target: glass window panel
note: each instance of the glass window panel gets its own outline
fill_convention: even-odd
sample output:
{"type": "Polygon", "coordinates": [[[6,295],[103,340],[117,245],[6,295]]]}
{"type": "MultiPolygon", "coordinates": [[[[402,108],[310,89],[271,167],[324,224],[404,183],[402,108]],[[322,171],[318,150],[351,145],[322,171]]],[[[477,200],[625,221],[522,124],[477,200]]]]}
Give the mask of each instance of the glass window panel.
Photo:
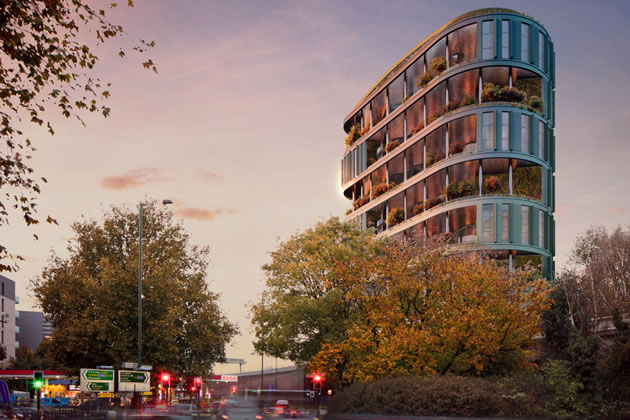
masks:
{"type": "Polygon", "coordinates": [[[473,70],[464,72],[450,78],[448,86],[449,88],[449,110],[464,106],[475,104],[477,96],[477,84],[479,77],[478,70],[473,70]]]}
{"type": "Polygon", "coordinates": [[[372,115],[373,125],[377,125],[386,115],[386,93],[384,89],[371,101],[372,115]]]}
{"type": "Polygon", "coordinates": [[[495,57],[495,48],[494,25],[494,21],[482,21],[482,59],[490,59],[495,57]]]}
{"type": "Polygon", "coordinates": [[[420,172],[424,169],[424,141],[418,141],[410,147],[405,151],[407,162],[407,178],[410,178],[420,172]]]}
{"type": "Polygon", "coordinates": [[[477,237],[476,214],[477,206],[469,206],[461,208],[455,209],[449,212],[449,229],[453,234],[454,239],[458,243],[472,243],[477,242],[477,237]]]}
{"type": "Polygon", "coordinates": [[[543,122],[539,120],[538,123],[538,151],[537,155],[542,159],[544,159],[544,151],[545,135],[544,124],[543,122]]]}
{"type": "Polygon", "coordinates": [[[521,206],[521,244],[529,244],[529,230],[530,210],[531,206],[521,206]]]}
{"type": "Polygon", "coordinates": [[[441,234],[446,232],[446,220],[447,216],[445,212],[438,215],[433,217],[432,217],[426,221],[427,236],[429,237],[441,234]]]}
{"type": "Polygon", "coordinates": [[[371,209],[366,213],[367,217],[367,228],[372,228],[376,229],[377,233],[384,232],[386,225],[385,223],[386,219],[386,213],[385,215],[386,208],[384,203],[383,203],[371,209]]]}
{"type": "Polygon", "coordinates": [[[381,129],[376,133],[369,138],[366,142],[367,152],[367,163],[368,167],[377,161],[381,157],[384,155],[385,139],[385,129],[381,129]]]}
{"type": "Polygon", "coordinates": [[[368,104],[363,108],[362,113],[362,128],[361,133],[362,135],[368,132],[370,128],[371,117],[370,106],[369,104],[368,104]]]}
{"type": "Polygon", "coordinates": [[[446,37],[443,37],[430,48],[426,53],[426,57],[427,69],[431,69],[435,62],[439,61],[446,60],[446,37]]]}
{"type": "Polygon", "coordinates": [[[400,74],[388,87],[389,103],[389,110],[390,112],[394,110],[402,104],[403,97],[404,91],[404,74],[400,74]]]}
{"type": "Polygon", "coordinates": [[[449,55],[449,65],[451,66],[475,60],[476,54],[477,24],[472,24],[454,31],[448,35],[449,55]]]}
{"type": "Polygon", "coordinates": [[[446,83],[442,82],[437,86],[430,91],[426,96],[426,101],[428,124],[432,122],[440,116],[445,112],[446,96],[446,83]]]}
{"type": "Polygon", "coordinates": [[[502,50],[501,57],[507,59],[509,58],[510,36],[509,37],[510,20],[502,20],[501,22],[502,50]]]}
{"type": "Polygon", "coordinates": [[[374,198],[386,192],[387,190],[387,181],[386,166],[382,165],[371,174],[372,178],[372,184],[374,198]]]}
{"type": "Polygon", "coordinates": [[[446,133],[447,129],[446,125],[442,125],[437,129],[430,133],[426,138],[426,166],[427,168],[438,162],[442,160],[446,157],[446,133]]]}
{"type": "Polygon", "coordinates": [[[451,200],[464,197],[478,195],[479,191],[479,182],[478,178],[479,168],[479,161],[476,160],[459,163],[448,168],[449,179],[449,183],[445,191],[448,199],[451,200]]]}
{"type": "Polygon", "coordinates": [[[483,177],[482,190],[484,195],[509,195],[509,159],[484,159],[482,162],[482,169],[483,177]]]}
{"type": "Polygon", "coordinates": [[[530,27],[528,24],[521,23],[521,60],[529,62],[530,61],[529,54],[530,27]]]}
{"type": "Polygon", "coordinates": [[[482,102],[505,101],[515,101],[515,100],[509,87],[509,67],[486,67],[482,69],[482,83],[483,81],[481,97],[482,102]]]}
{"type": "MultiPolygon", "coordinates": [[[[388,125],[389,143],[396,144],[402,144],[404,139],[404,114],[401,114],[393,120],[388,125]]],[[[392,147],[394,146],[388,146],[388,150],[393,150],[392,147]]]]}
{"type": "Polygon", "coordinates": [[[424,182],[418,182],[406,190],[407,200],[407,217],[409,218],[422,213],[424,210],[424,182]]]}
{"type": "Polygon", "coordinates": [[[476,150],[476,136],[477,126],[476,121],[478,115],[474,114],[469,116],[457,119],[449,123],[449,155],[455,155],[461,153],[474,153],[476,150]]]}
{"type": "Polygon", "coordinates": [[[404,199],[404,193],[402,192],[397,194],[388,201],[388,215],[387,219],[388,227],[392,227],[405,220],[404,199]]]}
{"type": "Polygon", "coordinates": [[[541,210],[539,210],[538,213],[539,235],[539,247],[544,248],[545,248],[544,228],[545,220],[545,213],[541,210]]]}
{"type": "Polygon", "coordinates": [[[509,211],[510,205],[508,204],[503,204],[501,205],[502,211],[502,241],[505,242],[509,242],[509,211]]]}
{"type": "Polygon", "coordinates": [[[371,190],[370,187],[370,177],[369,175],[365,177],[364,177],[362,181],[362,197],[367,197],[369,200],[371,190]]]}
{"type": "Polygon", "coordinates": [[[521,152],[526,153],[530,153],[530,129],[529,131],[530,123],[529,115],[521,114],[521,152]]]}
{"type": "Polygon", "coordinates": [[[424,55],[420,57],[409,67],[405,70],[407,81],[407,94],[409,97],[419,90],[417,86],[419,76],[424,73],[425,69],[424,64],[424,55]]]}
{"type": "Polygon", "coordinates": [[[426,181],[427,191],[427,200],[425,204],[425,207],[427,210],[445,201],[445,197],[443,191],[445,186],[446,178],[446,170],[442,170],[428,177],[426,181]]]}
{"type": "Polygon", "coordinates": [[[544,36],[542,32],[538,32],[538,64],[540,68],[544,70],[544,36]]]}
{"type": "Polygon", "coordinates": [[[389,183],[401,184],[404,180],[404,153],[400,153],[387,163],[389,177],[389,183]]]}
{"type": "Polygon", "coordinates": [[[501,145],[501,149],[505,151],[510,149],[509,143],[510,137],[510,112],[502,112],[501,115],[502,120],[501,121],[502,125],[501,136],[502,134],[501,145]]]}
{"type": "Polygon", "coordinates": [[[482,204],[482,240],[485,242],[495,242],[496,235],[495,228],[496,221],[495,214],[495,204],[482,204]]]}
{"type": "Polygon", "coordinates": [[[542,80],[539,76],[534,73],[527,70],[514,68],[513,67],[512,72],[513,86],[519,90],[525,93],[528,97],[534,96],[543,97],[542,84],[542,80]]]}
{"type": "Polygon", "coordinates": [[[482,141],[484,150],[496,150],[496,131],[495,116],[495,112],[486,112],[482,114],[482,141]]]}
{"type": "Polygon", "coordinates": [[[425,125],[424,120],[424,98],[417,101],[406,110],[407,122],[407,138],[409,138],[417,133],[423,129],[425,125]]]}
{"type": "Polygon", "coordinates": [[[530,162],[523,160],[515,160],[513,163],[513,173],[512,177],[513,191],[513,195],[525,196],[540,201],[542,200],[542,184],[543,180],[542,171],[542,167],[530,162]]]}

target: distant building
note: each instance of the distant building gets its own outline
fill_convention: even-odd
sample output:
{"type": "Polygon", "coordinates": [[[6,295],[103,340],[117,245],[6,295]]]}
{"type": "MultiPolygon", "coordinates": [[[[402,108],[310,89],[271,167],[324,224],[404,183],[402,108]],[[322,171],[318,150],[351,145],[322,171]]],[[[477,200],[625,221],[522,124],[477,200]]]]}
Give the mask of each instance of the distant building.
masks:
{"type": "Polygon", "coordinates": [[[15,306],[18,300],[15,294],[15,282],[7,277],[0,275],[0,345],[5,346],[7,357],[0,362],[5,363],[10,358],[15,357],[15,348],[19,345],[16,341],[16,313],[15,306]]]}
{"type": "Polygon", "coordinates": [[[16,336],[20,346],[30,347],[34,352],[41,342],[45,339],[50,337],[52,333],[52,325],[47,321],[42,312],[30,311],[18,311],[16,315],[16,321],[17,331],[16,336]]]}

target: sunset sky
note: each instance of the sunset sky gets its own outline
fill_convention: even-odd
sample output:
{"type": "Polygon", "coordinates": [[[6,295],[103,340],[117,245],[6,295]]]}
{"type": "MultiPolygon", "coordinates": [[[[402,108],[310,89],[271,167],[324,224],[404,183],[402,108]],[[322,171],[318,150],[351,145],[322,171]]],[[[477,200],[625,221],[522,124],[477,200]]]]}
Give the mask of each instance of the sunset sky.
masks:
{"type": "MultiPolygon", "coordinates": [[[[101,60],[96,73],[111,84],[111,117],[87,116],[86,125],[54,115],[56,135],[29,127],[38,150],[32,163],[38,175],[48,177],[39,202],[41,215],[53,214],[60,226],[25,227],[17,217],[10,225],[0,227],[1,242],[28,259],[17,273],[4,273],[17,282],[18,309],[30,310],[35,303],[28,290],[28,282],[40,273],[51,251],[64,256],[71,223],[82,216],[98,218],[111,205],[136,206],[141,199],[173,199],[172,209],[198,244],[210,246],[212,261],[208,278],[212,290],[221,294],[221,304],[229,318],[239,324],[241,333],[227,350],[228,357],[247,358],[246,371],[260,368],[260,357],[253,355],[251,328],[247,316],[248,303],[256,300],[265,285],[260,266],[269,260],[268,253],[293,233],[331,216],[342,216],[351,203],[340,194],[340,162],[344,150],[342,121],[368,89],[404,54],[447,21],[473,9],[498,6],[515,9],[539,20],[548,29],[556,49],[557,229],[557,268],[565,263],[576,235],[595,223],[611,227],[630,224],[630,184],[625,173],[630,155],[630,87],[629,78],[630,2],[550,1],[271,1],[199,1],[135,0],[135,8],[119,7],[109,15],[127,29],[126,46],[138,39],[154,40],[157,45],[148,55],[158,64],[158,75],[141,68],[137,57],[118,58],[116,44],[98,49],[101,60]]],[[[238,366],[219,366],[217,372],[234,372],[238,366]]]]}

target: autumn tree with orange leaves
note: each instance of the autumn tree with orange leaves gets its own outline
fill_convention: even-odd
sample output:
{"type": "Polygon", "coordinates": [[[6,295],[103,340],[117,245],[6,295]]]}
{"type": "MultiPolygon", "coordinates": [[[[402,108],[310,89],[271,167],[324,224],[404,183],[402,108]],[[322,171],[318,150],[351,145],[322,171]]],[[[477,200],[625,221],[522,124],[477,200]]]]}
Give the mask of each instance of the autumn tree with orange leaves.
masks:
{"type": "Polygon", "coordinates": [[[354,302],[361,316],[356,316],[343,341],[332,344],[323,344],[321,351],[309,362],[312,369],[324,372],[342,383],[373,380],[384,376],[488,373],[507,360],[513,368],[530,363],[534,346],[533,338],[540,333],[541,314],[549,307],[549,287],[544,279],[532,280],[531,271],[522,270],[511,272],[499,262],[483,254],[475,253],[454,253],[445,241],[433,239],[404,242],[390,241],[384,244],[382,252],[371,258],[356,257],[336,264],[334,277],[346,279],[347,300],[354,302]]]}

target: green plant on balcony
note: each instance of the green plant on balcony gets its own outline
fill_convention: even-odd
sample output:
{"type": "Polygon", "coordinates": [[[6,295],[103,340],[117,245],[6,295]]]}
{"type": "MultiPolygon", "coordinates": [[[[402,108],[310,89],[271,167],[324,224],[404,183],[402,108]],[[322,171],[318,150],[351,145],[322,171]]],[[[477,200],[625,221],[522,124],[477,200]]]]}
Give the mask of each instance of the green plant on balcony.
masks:
{"type": "Polygon", "coordinates": [[[443,194],[449,199],[453,199],[458,197],[459,195],[458,184],[456,183],[450,183],[443,188],[443,194]]]}
{"type": "Polygon", "coordinates": [[[361,137],[361,129],[359,124],[354,124],[350,129],[346,138],[345,139],[345,144],[346,148],[347,148],[351,147],[354,142],[361,137]]]}
{"type": "Polygon", "coordinates": [[[396,225],[404,221],[405,216],[404,209],[400,208],[392,208],[387,217],[387,223],[389,227],[395,226],[396,225]]]}
{"type": "Polygon", "coordinates": [[[446,58],[443,56],[434,57],[430,65],[430,69],[438,75],[440,75],[443,71],[447,69],[447,65],[446,58]]]}
{"type": "Polygon", "coordinates": [[[369,202],[370,200],[369,196],[365,196],[357,199],[353,201],[353,206],[355,210],[361,207],[369,202]]]}
{"type": "Polygon", "coordinates": [[[449,146],[449,155],[455,155],[463,152],[464,148],[464,145],[461,143],[450,143],[449,146]]]}
{"type": "Polygon", "coordinates": [[[430,70],[428,70],[418,76],[416,84],[416,87],[420,89],[425,87],[436,75],[430,70]]]}
{"type": "Polygon", "coordinates": [[[476,98],[474,96],[468,95],[461,100],[460,105],[462,107],[471,105],[475,105],[477,102],[476,98]]]}
{"type": "Polygon", "coordinates": [[[428,124],[430,124],[436,120],[440,117],[445,113],[445,111],[444,107],[442,107],[436,112],[431,115],[428,119],[428,124]]]}
{"type": "Polygon", "coordinates": [[[384,182],[373,187],[373,191],[374,197],[377,197],[385,193],[389,190],[390,186],[384,182]]]}
{"type": "Polygon", "coordinates": [[[399,140],[395,140],[388,142],[385,148],[385,151],[389,153],[399,146],[401,144],[399,140]]]}
{"type": "Polygon", "coordinates": [[[528,104],[530,107],[539,112],[542,112],[544,108],[544,101],[541,97],[537,96],[531,96],[529,99],[528,104]]]}
{"type": "Polygon", "coordinates": [[[483,185],[484,189],[484,192],[489,193],[495,193],[501,189],[501,184],[499,178],[496,176],[488,176],[484,181],[483,185]]]}
{"type": "Polygon", "coordinates": [[[425,206],[427,210],[431,208],[444,202],[444,195],[441,194],[434,197],[427,199],[425,203],[425,206]]]}
{"type": "Polygon", "coordinates": [[[501,92],[498,100],[501,101],[524,103],[527,99],[527,94],[523,91],[522,91],[515,87],[501,87],[501,92]]]}
{"type": "Polygon", "coordinates": [[[454,199],[469,196],[475,194],[476,190],[476,185],[474,180],[465,180],[455,183],[451,183],[446,186],[443,191],[443,194],[449,198],[447,199],[454,199]]]}
{"type": "Polygon", "coordinates": [[[417,215],[423,212],[424,210],[424,203],[418,203],[413,206],[413,214],[416,215],[417,215]]]}
{"type": "Polygon", "coordinates": [[[513,194],[534,198],[539,200],[542,195],[542,169],[537,166],[531,166],[527,167],[518,167],[513,172],[513,194]]]}
{"type": "Polygon", "coordinates": [[[411,131],[411,135],[414,135],[419,132],[424,128],[424,121],[420,121],[411,131]]]}
{"type": "Polygon", "coordinates": [[[435,163],[435,155],[432,153],[428,152],[426,155],[425,159],[426,165],[427,168],[431,166],[435,163]]]}
{"type": "Polygon", "coordinates": [[[353,211],[353,209],[347,209],[345,212],[345,214],[346,216],[351,214],[353,211]]]}

